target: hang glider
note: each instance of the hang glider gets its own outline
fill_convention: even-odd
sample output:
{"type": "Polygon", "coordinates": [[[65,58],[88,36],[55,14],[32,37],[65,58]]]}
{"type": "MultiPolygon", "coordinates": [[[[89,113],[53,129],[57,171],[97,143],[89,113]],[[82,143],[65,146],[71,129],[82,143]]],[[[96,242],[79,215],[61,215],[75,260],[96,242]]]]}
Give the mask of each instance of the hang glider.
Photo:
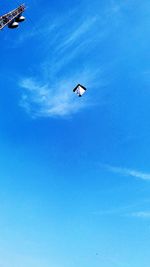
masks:
{"type": "Polygon", "coordinates": [[[20,22],[23,22],[25,19],[25,17],[21,14],[25,11],[26,7],[23,3],[22,5],[21,5],[17,8],[4,15],[0,16],[0,30],[1,30],[6,26],[8,26],[8,28],[13,29],[18,27],[20,22]]]}
{"type": "Polygon", "coordinates": [[[80,97],[85,93],[86,89],[83,85],[79,84],[73,89],[74,94],[75,93],[80,97]]]}

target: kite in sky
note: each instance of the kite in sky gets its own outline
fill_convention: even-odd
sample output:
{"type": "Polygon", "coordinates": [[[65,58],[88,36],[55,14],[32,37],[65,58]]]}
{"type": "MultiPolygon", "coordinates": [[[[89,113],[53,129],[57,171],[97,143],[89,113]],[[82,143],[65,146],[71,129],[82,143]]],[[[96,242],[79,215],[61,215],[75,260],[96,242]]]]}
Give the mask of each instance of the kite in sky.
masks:
{"type": "Polygon", "coordinates": [[[86,89],[83,85],[79,84],[73,89],[74,94],[75,93],[80,97],[85,93],[86,89]]]}

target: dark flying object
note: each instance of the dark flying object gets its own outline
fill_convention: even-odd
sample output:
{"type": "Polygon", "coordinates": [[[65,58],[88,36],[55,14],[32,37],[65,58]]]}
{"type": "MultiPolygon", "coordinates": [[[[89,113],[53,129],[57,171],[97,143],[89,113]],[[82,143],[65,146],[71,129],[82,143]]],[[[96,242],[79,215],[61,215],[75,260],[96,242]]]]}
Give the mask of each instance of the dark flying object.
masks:
{"type": "Polygon", "coordinates": [[[18,27],[20,22],[23,22],[25,19],[25,17],[21,14],[25,11],[26,7],[23,3],[22,5],[21,5],[17,8],[2,16],[0,16],[0,30],[1,30],[6,26],[8,26],[8,28],[13,29],[18,27]]]}
{"type": "Polygon", "coordinates": [[[73,89],[74,94],[75,93],[80,97],[85,93],[86,89],[83,85],[79,84],[73,89]]]}

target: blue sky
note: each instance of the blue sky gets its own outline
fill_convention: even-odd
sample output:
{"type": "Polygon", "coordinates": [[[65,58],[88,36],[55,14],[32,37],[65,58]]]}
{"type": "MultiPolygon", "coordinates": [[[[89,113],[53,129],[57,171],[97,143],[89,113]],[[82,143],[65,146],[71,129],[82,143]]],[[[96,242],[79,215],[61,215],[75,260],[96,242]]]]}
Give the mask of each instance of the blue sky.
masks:
{"type": "MultiPolygon", "coordinates": [[[[150,139],[149,135],[150,129],[150,89],[150,56],[149,52],[150,38],[150,4],[148,0],[141,1],[137,0],[115,1],[111,0],[99,1],[53,1],[27,0],[26,21],[16,30],[5,29],[1,31],[0,100],[0,266],[7,267],[100,267],[149,267],[150,227],[150,139]],[[78,82],[82,84],[89,89],[81,99],[71,92],[78,82]]],[[[1,14],[5,13],[18,5],[15,1],[1,1],[0,6],[1,14]]]]}

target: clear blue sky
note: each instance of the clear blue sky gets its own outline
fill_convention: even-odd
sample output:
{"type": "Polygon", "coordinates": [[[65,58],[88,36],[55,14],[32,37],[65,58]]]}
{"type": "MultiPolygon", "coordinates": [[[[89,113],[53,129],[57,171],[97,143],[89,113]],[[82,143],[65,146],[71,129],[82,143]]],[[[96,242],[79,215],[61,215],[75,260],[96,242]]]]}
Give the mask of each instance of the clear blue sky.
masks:
{"type": "MultiPolygon", "coordinates": [[[[27,0],[26,21],[16,30],[3,29],[0,33],[1,38],[0,47],[1,58],[0,71],[0,266],[7,267],[140,267],[149,267],[150,257],[150,130],[150,57],[149,49],[150,45],[150,0],[135,0],[117,1],[109,0],[53,1],[27,0]],[[81,99],[71,92],[78,82],[82,84],[89,89],[81,99]]],[[[18,2],[12,1],[1,1],[0,10],[2,14],[16,7],[18,2]]]]}

